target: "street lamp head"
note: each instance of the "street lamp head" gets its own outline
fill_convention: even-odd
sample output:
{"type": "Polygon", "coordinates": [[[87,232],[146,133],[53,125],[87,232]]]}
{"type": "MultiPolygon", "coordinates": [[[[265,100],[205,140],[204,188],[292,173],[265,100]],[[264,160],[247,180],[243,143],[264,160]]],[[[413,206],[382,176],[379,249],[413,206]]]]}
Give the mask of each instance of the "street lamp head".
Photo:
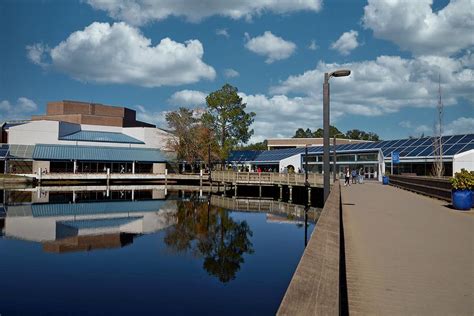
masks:
{"type": "Polygon", "coordinates": [[[337,70],[331,73],[330,76],[331,77],[340,77],[349,76],[351,72],[349,69],[340,69],[342,70],[337,70]]]}

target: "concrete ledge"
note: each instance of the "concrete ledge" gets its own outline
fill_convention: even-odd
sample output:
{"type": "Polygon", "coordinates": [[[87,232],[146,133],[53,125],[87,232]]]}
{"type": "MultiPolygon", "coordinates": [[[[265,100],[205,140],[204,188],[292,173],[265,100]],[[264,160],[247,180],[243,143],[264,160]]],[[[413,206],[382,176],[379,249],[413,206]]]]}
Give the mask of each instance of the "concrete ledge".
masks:
{"type": "Polygon", "coordinates": [[[277,313],[279,315],[335,315],[339,314],[339,296],[340,282],[339,278],[340,254],[340,187],[339,182],[336,182],[328,198],[309,242],[295,272],[277,313]]]}

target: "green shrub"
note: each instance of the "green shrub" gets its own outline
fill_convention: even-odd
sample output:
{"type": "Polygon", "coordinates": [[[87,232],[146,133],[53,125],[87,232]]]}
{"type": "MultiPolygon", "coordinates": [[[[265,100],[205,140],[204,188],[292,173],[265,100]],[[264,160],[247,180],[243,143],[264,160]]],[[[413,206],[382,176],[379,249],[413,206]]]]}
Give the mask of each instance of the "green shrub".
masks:
{"type": "Polygon", "coordinates": [[[465,169],[461,169],[461,172],[456,172],[454,177],[450,179],[453,189],[458,190],[473,190],[474,188],[474,171],[469,172],[465,169]]]}

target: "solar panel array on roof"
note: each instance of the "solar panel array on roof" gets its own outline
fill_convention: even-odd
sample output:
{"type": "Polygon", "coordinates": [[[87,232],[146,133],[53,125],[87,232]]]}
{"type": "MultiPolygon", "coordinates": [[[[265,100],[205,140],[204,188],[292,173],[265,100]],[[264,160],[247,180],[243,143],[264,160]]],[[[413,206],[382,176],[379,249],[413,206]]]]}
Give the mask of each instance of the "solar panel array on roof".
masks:
{"type": "MultiPolygon", "coordinates": [[[[401,158],[409,157],[412,158],[421,158],[432,157],[434,149],[433,145],[434,137],[422,137],[424,138],[403,139],[384,141],[336,145],[336,152],[362,152],[382,150],[383,154],[386,159],[390,159],[392,152],[398,152],[401,158]]],[[[466,134],[462,135],[442,136],[443,156],[453,156],[459,153],[474,149],[474,134],[466,134]]],[[[297,154],[304,153],[305,148],[291,148],[284,149],[265,151],[259,153],[246,156],[248,160],[240,160],[242,161],[265,162],[278,162],[283,159],[290,157],[297,154]]],[[[322,154],[323,150],[322,146],[308,147],[308,153],[313,154],[322,154]]],[[[235,162],[239,160],[232,160],[234,156],[231,154],[229,160],[235,162]]],[[[245,157],[245,152],[240,151],[239,154],[245,157]]],[[[333,150],[331,145],[330,151],[333,150]]]]}
{"type": "Polygon", "coordinates": [[[258,151],[250,150],[248,151],[232,151],[229,156],[229,161],[232,161],[240,163],[241,162],[254,161],[255,159],[262,151],[258,151]]]}
{"type": "MultiPolygon", "coordinates": [[[[385,157],[386,158],[390,158],[392,152],[399,152],[400,157],[432,157],[434,153],[434,137],[423,137],[425,138],[413,139],[409,139],[394,141],[383,141],[378,143],[385,157]]],[[[443,150],[443,156],[452,156],[458,153],[466,151],[474,148],[474,134],[467,134],[463,135],[442,136],[443,150]]]]}
{"type": "Polygon", "coordinates": [[[80,141],[98,142],[121,143],[144,144],[144,142],[125,134],[117,132],[90,131],[83,130],[67,135],[58,138],[61,140],[80,141]]]}

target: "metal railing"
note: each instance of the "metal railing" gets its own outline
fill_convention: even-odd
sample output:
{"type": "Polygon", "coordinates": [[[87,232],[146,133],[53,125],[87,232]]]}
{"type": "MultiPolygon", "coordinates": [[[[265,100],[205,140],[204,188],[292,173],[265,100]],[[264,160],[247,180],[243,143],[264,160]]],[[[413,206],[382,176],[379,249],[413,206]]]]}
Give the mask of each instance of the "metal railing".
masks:
{"type": "MultiPolygon", "coordinates": [[[[212,171],[212,181],[217,182],[225,182],[235,184],[253,184],[257,185],[262,184],[290,185],[301,186],[305,186],[305,174],[301,173],[283,173],[261,172],[262,173],[254,172],[245,172],[223,171],[212,171]]],[[[308,173],[308,184],[311,186],[323,186],[323,174],[308,173]]]]}
{"type": "Polygon", "coordinates": [[[390,184],[395,186],[415,192],[447,201],[451,201],[451,195],[452,187],[449,178],[440,178],[419,176],[403,175],[389,175],[390,184]]]}
{"type": "Polygon", "coordinates": [[[283,214],[292,217],[292,218],[304,221],[305,212],[309,212],[310,216],[307,218],[314,222],[316,222],[322,210],[314,207],[308,207],[301,205],[267,199],[249,198],[232,198],[215,195],[211,195],[211,204],[228,209],[249,212],[257,212],[255,211],[279,214],[283,214]]]}

